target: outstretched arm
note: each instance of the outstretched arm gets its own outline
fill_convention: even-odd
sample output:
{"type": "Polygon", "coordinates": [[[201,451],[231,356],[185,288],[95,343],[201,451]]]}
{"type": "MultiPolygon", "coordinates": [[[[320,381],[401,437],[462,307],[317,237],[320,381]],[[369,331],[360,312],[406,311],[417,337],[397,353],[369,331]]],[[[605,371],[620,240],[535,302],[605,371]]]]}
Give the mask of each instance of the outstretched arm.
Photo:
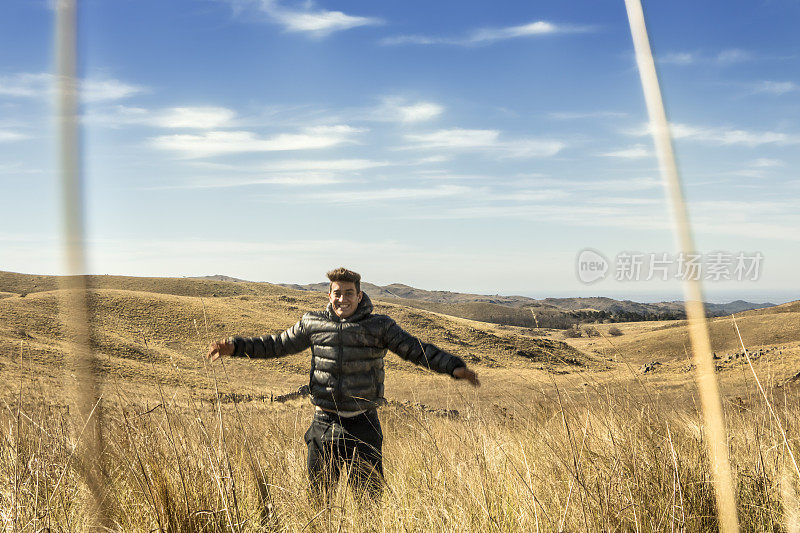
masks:
{"type": "Polygon", "coordinates": [[[437,372],[450,375],[455,378],[468,380],[474,386],[479,386],[480,382],[475,372],[467,368],[466,364],[462,359],[439,348],[432,344],[423,342],[398,326],[392,319],[386,331],[385,336],[386,347],[404,359],[437,372]]]}
{"type": "Polygon", "coordinates": [[[215,341],[211,343],[206,357],[215,362],[222,355],[226,356],[258,358],[273,358],[299,352],[311,346],[310,337],[306,334],[301,320],[290,328],[280,334],[257,337],[232,337],[215,341]]]}

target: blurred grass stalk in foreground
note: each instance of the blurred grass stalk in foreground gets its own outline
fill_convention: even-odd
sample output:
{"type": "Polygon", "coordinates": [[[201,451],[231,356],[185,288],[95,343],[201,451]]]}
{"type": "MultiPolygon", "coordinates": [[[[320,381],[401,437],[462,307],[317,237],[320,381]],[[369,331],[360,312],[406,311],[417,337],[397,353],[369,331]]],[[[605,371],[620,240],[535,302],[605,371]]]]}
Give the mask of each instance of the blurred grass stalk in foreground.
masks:
{"type": "Polygon", "coordinates": [[[58,137],[58,157],[62,204],[63,251],[67,276],[62,279],[62,299],[60,303],[60,313],[71,355],[71,364],[74,376],[75,405],[73,427],[84,429],[73,437],[74,456],[70,456],[81,472],[88,488],[91,501],[88,523],[99,525],[108,523],[105,507],[103,455],[102,412],[95,369],[96,363],[90,345],[90,331],[86,279],[86,264],[84,240],[84,216],[80,132],[80,83],[77,71],[78,59],[77,0],[55,0],[56,14],[56,114],[58,137]]]}
{"type": "MultiPolygon", "coordinates": [[[[684,279],[684,292],[690,339],[696,367],[696,379],[701,402],[709,457],[713,474],[717,505],[722,533],[732,533],[738,531],[735,496],[719,389],[716,377],[703,300],[700,280],[688,278],[684,279]]],[[[696,253],[667,118],[645,22],[641,0],[625,0],[641,80],[657,155],[662,176],[669,197],[675,233],[680,251],[685,255],[696,253]]]]}

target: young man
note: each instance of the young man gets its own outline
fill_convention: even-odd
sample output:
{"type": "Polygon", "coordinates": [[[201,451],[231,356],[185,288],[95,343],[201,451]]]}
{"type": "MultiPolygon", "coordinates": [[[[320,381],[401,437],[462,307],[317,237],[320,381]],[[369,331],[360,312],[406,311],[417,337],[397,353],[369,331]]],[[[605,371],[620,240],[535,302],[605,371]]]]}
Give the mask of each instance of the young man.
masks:
{"type": "Polygon", "coordinates": [[[342,267],[326,273],[329,280],[329,303],[325,311],[307,313],[292,327],[280,334],[249,338],[233,337],[211,343],[207,357],[213,361],[222,356],[261,358],[279,357],[311,348],[310,393],[316,411],[313,421],[305,436],[308,452],[308,474],[313,488],[327,495],[338,477],[341,466],[346,462],[351,465],[351,481],[357,489],[367,489],[373,497],[379,497],[383,484],[382,450],[383,437],[376,408],[384,402],[384,357],[388,349],[410,362],[479,386],[477,375],[460,358],[421,341],[403,330],[389,316],[372,314],[373,306],[368,296],[361,291],[359,274],[342,267]]]}

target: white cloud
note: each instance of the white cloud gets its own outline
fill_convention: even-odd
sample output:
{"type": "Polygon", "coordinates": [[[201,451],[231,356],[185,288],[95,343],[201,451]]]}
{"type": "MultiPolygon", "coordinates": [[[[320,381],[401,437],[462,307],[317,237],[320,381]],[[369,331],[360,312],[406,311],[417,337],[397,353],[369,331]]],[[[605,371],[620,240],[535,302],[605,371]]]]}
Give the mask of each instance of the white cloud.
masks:
{"type": "Polygon", "coordinates": [[[422,219],[475,219],[479,218],[500,219],[517,219],[537,221],[547,220],[549,224],[558,223],[577,226],[600,227],[620,227],[647,230],[659,229],[668,230],[671,226],[666,208],[663,209],[663,217],[654,216],[652,204],[624,206],[605,204],[581,205],[575,202],[570,203],[569,210],[565,208],[563,202],[541,202],[514,206],[502,205],[488,205],[454,206],[434,211],[411,213],[403,217],[422,219]]]}
{"type": "Polygon", "coordinates": [[[763,158],[759,158],[750,162],[749,166],[757,168],[762,168],[777,167],[784,166],[784,162],[780,160],[774,159],[763,158]]]}
{"type": "Polygon", "coordinates": [[[381,105],[374,108],[363,111],[358,111],[353,114],[359,116],[364,115],[364,120],[390,121],[390,122],[413,123],[428,121],[438,117],[443,113],[444,107],[434,102],[424,101],[410,102],[404,98],[390,97],[384,99],[381,105]]]}
{"type": "Polygon", "coordinates": [[[87,120],[98,125],[116,127],[123,125],[144,125],[163,128],[199,129],[212,129],[233,126],[236,115],[234,111],[223,107],[204,106],[188,107],[174,107],[156,110],[118,105],[109,110],[98,112],[90,112],[87,116],[87,120]]]}
{"type": "Polygon", "coordinates": [[[493,201],[514,202],[535,202],[561,200],[565,199],[569,197],[569,193],[565,190],[553,189],[519,189],[510,193],[494,194],[483,194],[482,197],[487,200],[493,201]]]}
{"type": "Polygon", "coordinates": [[[196,161],[191,163],[193,167],[217,171],[244,173],[255,173],[318,172],[338,173],[347,172],[354,172],[392,165],[388,162],[365,159],[297,160],[287,160],[270,161],[256,164],[230,164],[205,161],[196,161]]]}
{"type": "MultiPolygon", "coordinates": [[[[573,202],[566,210],[561,203],[534,203],[514,206],[502,205],[490,205],[452,206],[437,210],[404,211],[402,218],[419,219],[516,219],[536,221],[546,220],[550,223],[560,223],[573,226],[597,228],[605,227],[672,232],[673,228],[665,202],[634,202],[624,205],[608,202],[581,205],[573,202]]],[[[689,209],[694,214],[692,227],[699,234],[720,234],[738,237],[746,236],[758,239],[770,239],[780,241],[799,241],[800,234],[795,230],[800,222],[794,214],[794,204],[789,202],[747,202],[713,201],[691,203],[689,209]],[[783,212],[783,217],[772,217],[768,223],[763,220],[763,213],[783,212]]]]}
{"type": "Polygon", "coordinates": [[[500,28],[486,28],[476,29],[466,36],[462,37],[447,37],[416,35],[402,35],[385,38],[380,42],[385,45],[416,44],[425,45],[438,44],[468,46],[473,45],[486,44],[498,41],[517,38],[570,33],[583,33],[593,31],[593,27],[560,24],[544,21],[536,21],[525,24],[500,28]]]}
{"type": "Polygon", "coordinates": [[[190,182],[152,187],[147,189],[205,189],[228,188],[261,185],[310,186],[350,183],[356,181],[352,176],[358,176],[359,171],[388,166],[389,162],[359,159],[304,160],[296,159],[289,159],[253,164],[231,164],[206,161],[196,161],[190,164],[196,168],[220,173],[219,175],[195,177],[190,182]],[[232,175],[243,176],[247,177],[231,177],[232,175]]]}
{"type": "Polygon", "coordinates": [[[776,144],[783,145],[800,143],[800,137],[780,132],[764,131],[751,131],[738,129],[716,128],[702,128],[681,124],[674,124],[673,129],[674,136],[679,139],[688,139],[718,143],[724,145],[743,145],[752,147],[767,144],[776,144]]]}
{"type": "Polygon", "coordinates": [[[735,48],[723,50],[715,55],[709,55],[705,53],[697,52],[671,52],[656,56],[656,60],[661,64],[685,65],[704,64],[714,64],[720,66],[726,66],[752,60],[754,56],[752,53],[745,50],[735,48]]]}
{"type": "Polygon", "coordinates": [[[599,155],[606,157],[609,157],[627,159],[639,159],[648,158],[652,156],[651,152],[645,145],[637,144],[628,148],[620,150],[608,152],[599,155]]]}
{"type": "Polygon", "coordinates": [[[145,91],[142,87],[129,84],[113,79],[88,79],[83,82],[81,89],[81,95],[84,100],[88,102],[96,102],[123,99],[145,91]]]}
{"type": "MultiPolygon", "coordinates": [[[[56,89],[57,76],[49,73],[20,73],[12,75],[0,77],[0,96],[21,97],[46,97],[52,95],[56,89]]],[[[144,92],[145,88],[109,78],[89,78],[81,81],[81,96],[84,101],[91,103],[123,99],[144,92]]]]}
{"type": "Polygon", "coordinates": [[[8,130],[0,130],[0,142],[10,142],[28,139],[30,136],[26,134],[8,130]]]}
{"type": "Polygon", "coordinates": [[[279,185],[297,187],[308,186],[331,185],[352,182],[352,180],[325,173],[315,172],[297,172],[283,175],[262,176],[242,179],[225,177],[196,178],[189,182],[171,185],[162,185],[144,188],[147,190],[176,190],[199,189],[212,189],[235,188],[248,186],[271,185],[279,185]]]}
{"type": "Polygon", "coordinates": [[[517,157],[521,158],[532,157],[551,157],[556,155],[566,147],[566,144],[560,141],[550,140],[524,139],[501,142],[495,147],[509,157],[517,157]]]}
{"type": "Polygon", "coordinates": [[[496,130],[485,130],[452,128],[454,129],[445,129],[423,134],[408,134],[404,136],[408,140],[422,145],[426,148],[473,148],[488,147],[496,145],[499,137],[500,132],[496,130]]]}
{"type": "Polygon", "coordinates": [[[290,160],[264,163],[262,167],[266,170],[279,171],[313,170],[328,171],[356,171],[369,169],[378,167],[387,166],[389,163],[364,159],[340,159],[336,160],[290,160]]]}
{"type": "Polygon", "coordinates": [[[182,134],[158,136],[151,139],[151,144],[158,149],[178,152],[187,157],[202,157],[236,153],[302,150],[327,148],[351,141],[354,134],[365,131],[345,125],[319,126],[305,128],[301,133],[282,133],[269,138],[260,138],[250,131],[211,131],[200,134],[182,134]]]}
{"type": "Polygon", "coordinates": [[[763,81],[755,86],[753,90],[754,93],[763,93],[776,95],[780,96],[781,95],[800,90],[800,86],[792,82],[763,81]]]}
{"type": "Polygon", "coordinates": [[[413,143],[413,148],[434,149],[466,149],[471,148],[498,151],[507,156],[514,157],[546,157],[555,155],[566,146],[563,142],[551,140],[527,139],[505,140],[500,139],[500,132],[495,130],[469,129],[454,128],[438,130],[429,133],[417,134],[405,134],[405,139],[413,143]]]}
{"type": "Polygon", "coordinates": [[[536,21],[527,24],[502,28],[488,28],[476,30],[469,39],[474,42],[481,42],[501,40],[521,37],[542,35],[565,32],[567,27],[563,26],[559,26],[550,22],[542,21],[536,21]]]}
{"type": "Polygon", "coordinates": [[[568,120],[590,118],[620,118],[628,116],[628,113],[609,111],[596,111],[592,112],[551,112],[548,117],[559,120],[568,120]]]}
{"type": "Polygon", "coordinates": [[[658,179],[647,177],[639,177],[623,179],[581,180],[570,180],[556,179],[544,177],[534,177],[530,178],[525,178],[515,181],[518,186],[539,187],[560,188],[572,191],[595,191],[618,192],[642,191],[662,187],[662,182],[658,179]]]}
{"type": "Polygon", "coordinates": [[[399,200],[403,199],[426,200],[469,194],[473,192],[473,188],[464,186],[450,185],[441,185],[436,187],[422,188],[394,188],[371,190],[358,189],[350,191],[333,191],[321,193],[316,193],[304,196],[335,203],[356,203],[389,200],[399,200]]]}
{"type": "Polygon", "coordinates": [[[657,56],[657,59],[660,64],[667,64],[686,65],[694,63],[697,59],[695,54],[687,52],[671,52],[673,53],[668,53],[662,56],[657,56]]]}
{"type": "Polygon", "coordinates": [[[425,157],[420,158],[411,162],[411,164],[422,165],[443,163],[452,160],[452,157],[447,155],[440,154],[436,155],[425,157]]]}
{"type": "Polygon", "coordinates": [[[733,172],[734,175],[751,178],[764,178],[766,175],[763,169],[742,169],[733,172]]]}
{"type": "Polygon", "coordinates": [[[740,49],[728,49],[720,52],[715,59],[717,63],[724,65],[739,63],[753,59],[753,53],[740,49]]]}
{"type": "Polygon", "coordinates": [[[0,95],[4,96],[19,97],[34,97],[46,95],[50,93],[54,77],[49,74],[20,73],[13,75],[0,77],[0,95]]]}
{"type": "Polygon", "coordinates": [[[340,11],[331,11],[317,7],[309,0],[295,7],[290,7],[283,5],[277,0],[263,0],[254,1],[238,1],[239,5],[255,3],[261,11],[272,21],[282,26],[287,31],[307,34],[317,38],[323,38],[335,32],[365,26],[372,26],[384,24],[383,20],[373,17],[358,16],[350,15],[340,11]]]}
{"type": "Polygon", "coordinates": [[[443,111],[443,107],[437,104],[429,102],[419,102],[419,103],[397,107],[402,122],[418,122],[430,120],[440,115],[443,111]]]}
{"type": "Polygon", "coordinates": [[[608,197],[599,197],[586,199],[588,203],[595,204],[609,205],[613,204],[625,206],[647,206],[660,205],[664,203],[664,198],[639,198],[615,196],[610,196],[608,197]]]}
{"type": "Polygon", "coordinates": [[[767,169],[783,166],[784,163],[780,160],[763,158],[758,158],[748,163],[746,168],[740,169],[732,172],[733,175],[751,178],[766,178],[768,174],[767,169]]]}
{"type": "Polygon", "coordinates": [[[219,107],[175,107],[166,110],[153,118],[156,125],[164,127],[181,128],[195,128],[208,129],[229,126],[235,117],[235,113],[230,109],[219,107]]]}
{"type": "MultiPolygon", "coordinates": [[[[671,123],[670,127],[673,138],[691,140],[721,145],[741,145],[751,147],[770,144],[779,145],[789,145],[800,144],[800,135],[769,131],[751,131],[733,128],[717,127],[703,127],[679,123],[671,123]]],[[[641,136],[650,135],[650,125],[646,123],[643,127],[624,132],[632,135],[641,136]]]]}

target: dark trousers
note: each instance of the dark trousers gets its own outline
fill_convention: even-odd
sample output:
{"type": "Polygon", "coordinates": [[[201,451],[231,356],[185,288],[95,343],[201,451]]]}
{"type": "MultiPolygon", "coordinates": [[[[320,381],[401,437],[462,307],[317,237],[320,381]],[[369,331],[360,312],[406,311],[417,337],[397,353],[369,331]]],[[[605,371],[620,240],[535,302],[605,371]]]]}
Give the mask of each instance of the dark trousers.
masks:
{"type": "Polygon", "coordinates": [[[366,493],[374,499],[380,499],[383,487],[382,444],[383,437],[377,411],[373,409],[355,417],[343,417],[323,411],[316,411],[311,425],[305,435],[305,441],[308,447],[308,456],[307,460],[308,474],[315,496],[329,498],[338,480],[342,466],[347,463],[350,475],[348,479],[351,486],[360,494],[366,493]]]}

